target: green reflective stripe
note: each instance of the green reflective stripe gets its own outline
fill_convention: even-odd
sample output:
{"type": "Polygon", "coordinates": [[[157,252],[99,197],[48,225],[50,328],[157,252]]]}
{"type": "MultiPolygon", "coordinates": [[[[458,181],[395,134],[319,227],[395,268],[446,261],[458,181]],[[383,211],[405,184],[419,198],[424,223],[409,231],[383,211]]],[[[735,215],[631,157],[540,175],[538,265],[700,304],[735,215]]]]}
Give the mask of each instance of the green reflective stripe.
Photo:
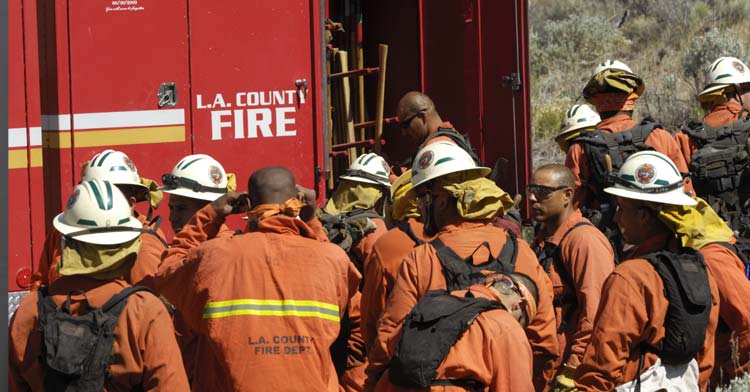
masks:
{"type": "Polygon", "coordinates": [[[435,162],[435,166],[439,165],[439,164],[454,160],[454,158],[450,157],[445,157],[440,159],[435,162]]]}
{"type": "Polygon", "coordinates": [[[89,186],[92,190],[96,199],[98,205],[100,209],[105,210],[104,202],[98,189],[95,185],[93,181],[88,181],[89,186]]]}
{"type": "Polygon", "coordinates": [[[720,79],[728,77],[730,77],[733,75],[729,74],[722,74],[716,77],[717,80],[720,79]]]}
{"type": "Polygon", "coordinates": [[[667,186],[671,184],[670,183],[664,180],[657,179],[654,183],[654,184],[663,186],[667,186]]]}
{"type": "Polygon", "coordinates": [[[85,219],[79,219],[77,222],[77,224],[92,226],[98,226],[96,222],[91,220],[85,219]]]}
{"type": "Polygon", "coordinates": [[[635,177],[631,175],[623,174],[622,173],[621,178],[622,178],[628,181],[635,181],[635,177]]]}
{"type": "Polygon", "coordinates": [[[123,224],[128,223],[130,219],[128,218],[130,217],[125,217],[127,218],[120,219],[117,224],[119,225],[123,224]]]}
{"type": "Polygon", "coordinates": [[[574,116],[580,108],[580,106],[575,106],[569,110],[568,113],[568,117],[570,118],[574,116]]]}
{"type": "Polygon", "coordinates": [[[719,60],[711,69],[711,71],[714,71],[719,65],[721,63],[725,60],[723,59],[719,60]]]}
{"type": "Polygon", "coordinates": [[[365,165],[369,164],[370,161],[374,159],[377,155],[374,155],[373,153],[373,155],[368,158],[368,159],[364,161],[363,165],[365,165]]]}
{"type": "Polygon", "coordinates": [[[179,168],[183,170],[197,161],[201,160],[202,158],[203,157],[199,157],[185,164],[181,167],[179,168]]]}
{"type": "Polygon", "coordinates": [[[388,174],[383,171],[377,171],[376,174],[379,175],[388,176],[386,175],[388,174]]]}
{"type": "Polygon", "coordinates": [[[107,192],[107,196],[108,204],[106,210],[109,210],[113,208],[113,199],[112,186],[110,182],[105,182],[105,184],[107,192]]]}
{"type": "Polygon", "coordinates": [[[587,121],[587,119],[586,118],[582,118],[578,120],[577,119],[576,123],[579,123],[587,121]]]}
{"type": "Polygon", "coordinates": [[[101,156],[97,164],[97,166],[101,167],[102,166],[104,161],[113,151],[111,151],[101,156]]]}
{"type": "Polygon", "coordinates": [[[112,166],[111,168],[110,166],[110,171],[129,171],[127,170],[129,169],[124,166],[112,166]]]}
{"type": "Polygon", "coordinates": [[[319,318],[336,322],[340,322],[338,305],[318,301],[300,300],[274,300],[252,299],[239,299],[226,301],[210,302],[205,305],[203,316],[204,319],[215,318],[221,318],[246,315],[257,316],[279,316],[308,317],[319,318]]]}

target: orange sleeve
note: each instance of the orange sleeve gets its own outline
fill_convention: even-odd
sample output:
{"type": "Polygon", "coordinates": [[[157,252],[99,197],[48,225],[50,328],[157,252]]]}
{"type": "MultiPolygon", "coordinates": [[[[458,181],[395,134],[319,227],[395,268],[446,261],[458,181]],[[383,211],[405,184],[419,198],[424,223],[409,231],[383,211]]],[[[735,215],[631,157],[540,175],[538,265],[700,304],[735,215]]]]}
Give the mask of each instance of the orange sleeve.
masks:
{"type": "MultiPolygon", "coordinates": [[[[488,391],[497,392],[531,392],[535,390],[532,380],[533,374],[533,357],[531,349],[522,329],[517,324],[508,326],[494,336],[489,346],[482,347],[483,353],[486,358],[491,358],[492,381],[488,391]]],[[[517,323],[515,319],[509,319],[510,322],[517,323]]]]}
{"type": "Polygon", "coordinates": [[[419,297],[416,261],[416,253],[425,251],[426,246],[420,246],[410,253],[405,259],[401,266],[392,291],[386,303],[384,311],[377,324],[377,336],[368,353],[368,366],[366,370],[367,376],[365,390],[372,390],[390,362],[393,351],[401,333],[401,325],[406,316],[416,304],[419,297]]]}
{"type": "Polygon", "coordinates": [[[586,161],[584,158],[584,151],[583,146],[579,143],[575,143],[570,146],[566,155],[565,166],[569,168],[574,175],[576,187],[574,198],[574,203],[575,207],[585,205],[588,197],[588,189],[583,184],[581,178],[587,176],[587,171],[585,165],[586,161]]]}
{"type": "Polygon", "coordinates": [[[674,138],[678,145],[681,153],[683,156],[684,160],[688,165],[691,160],[693,149],[693,145],[690,140],[689,136],[683,132],[679,132],[674,135],[674,138]]]}
{"type": "Polygon", "coordinates": [[[153,391],[189,391],[190,387],[185,372],[180,351],[175,338],[175,334],[171,320],[166,309],[161,302],[154,298],[149,305],[156,311],[144,318],[149,321],[143,327],[139,341],[139,349],[143,356],[143,363],[142,386],[144,390],[153,391]]]}
{"type": "Polygon", "coordinates": [[[563,363],[569,363],[577,365],[582,359],[585,350],[589,342],[604,282],[614,269],[614,253],[610,244],[597,228],[591,227],[581,227],[578,232],[571,232],[567,242],[568,246],[562,245],[563,260],[568,260],[570,272],[577,298],[579,314],[577,326],[571,340],[571,357],[576,356],[572,361],[568,358],[563,358],[563,363]]]}
{"type": "Polygon", "coordinates": [[[733,252],[718,244],[704,246],[700,251],[704,256],[708,271],[715,280],[719,289],[719,307],[720,317],[732,331],[738,332],[750,330],[750,281],[744,276],[744,265],[733,252]]]}
{"type": "MultiPolygon", "coordinates": [[[[719,317],[719,306],[718,299],[719,295],[716,283],[709,270],[708,275],[708,280],[712,298],[711,307],[704,342],[703,350],[699,352],[696,358],[699,366],[699,386],[701,391],[708,390],[708,385],[714,370],[716,361],[715,353],[716,333],[719,317]]],[[[727,375],[728,378],[732,376],[727,375]]]]}
{"type": "Polygon", "coordinates": [[[376,324],[385,306],[389,286],[387,280],[385,279],[383,266],[381,262],[379,252],[375,248],[365,265],[367,266],[364,276],[364,285],[362,293],[362,301],[361,305],[362,317],[362,329],[365,346],[369,352],[377,334],[377,329],[376,324]]]}
{"type": "Polygon", "coordinates": [[[641,341],[641,335],[645,330],[649,315],[641,295],[628,281],[616,272],[613,272],[605,283],[600,301],[599,312],[592,333],[590,343],[585,352],[582,363],[576,368],[575,379],[576,387],[581,391],[612,391],[617,385],[617,380],[622,380],[630,353],[630,349],[638,345],[641,341]]]}
{"type": "Polygon", "coordinates": [[[348,343],[349,355],[347,359],[347,367],[353,367],[361,365],[366,361],[366,353],[364,341],[362,337],[361,318],[361,306],[360,306],[362,295],[357,291],[351,299],[349,305],[349,318],[351,325],[351,331],[348,343]]]}
{"type": "Polygon", "coordinates": [[[164,245],[159,238],[152,234],[144,233],[140,235],[141,241],[141,246],[138,252],[137,258],[130,271],[126,280],[133,286],[141,284],[151,288],[152,284],[149,280],[156,274],[160,263],[162,254],[166,249],[164,245]]]}
{"type": "Polygon", "coordinates": [[[40,286],[49,284],[60,277],[57,271],[57,265],[61,256],[61,235],[55,228],[50,228],[47,234],[39,260],[35,271],[33,272],[31,280],[31,290],[37,290],[40,286]]]}
{"type": "Polygon", "coordinates": [[[14,392],[24,392],[43,389],[43,383],[38,375],[42,373],[42,365],[39,356],[41,352],[41,334],[38,327],[36,311],[37,295],[33,292],[23,298],[18,308],[11,319],[8,328],[8,390],[14,392]]]}

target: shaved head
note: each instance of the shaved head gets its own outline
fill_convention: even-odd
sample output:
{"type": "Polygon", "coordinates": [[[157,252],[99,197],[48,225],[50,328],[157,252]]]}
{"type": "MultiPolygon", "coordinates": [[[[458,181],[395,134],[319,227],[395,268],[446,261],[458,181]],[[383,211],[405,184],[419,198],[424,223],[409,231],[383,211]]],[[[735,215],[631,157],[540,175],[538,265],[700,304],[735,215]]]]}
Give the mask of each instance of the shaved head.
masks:
{"type": "Polygon", "coordinates": [[[404,113],[404,116],[410,116],[424,110],[429,113],[435,112],[435,106],[432,100],[426,95],[417,91],[412,91],[405,94],[398,103],[397,111],[400,113],[404,113]]]}
{"type": "Polygon", "coordinates": [[[292,198],[296,197],[295,179],[293,175],[288,169],[278,166],[272,166],[256,170],[248,180],[248,187],[250,198],[252,205],[267,204],[282,204],[292,198]]]}
{"type": "Polygon", "coordinates": [[[575,179],[574,175],[571,170],[567,167],[563,165],[559,164],[549,164],[541,167],[535,172],[539,175],[548,176],[550,177],[547,177],[559,186],[566,186],[571,188],[575,188],[575,179]]]}

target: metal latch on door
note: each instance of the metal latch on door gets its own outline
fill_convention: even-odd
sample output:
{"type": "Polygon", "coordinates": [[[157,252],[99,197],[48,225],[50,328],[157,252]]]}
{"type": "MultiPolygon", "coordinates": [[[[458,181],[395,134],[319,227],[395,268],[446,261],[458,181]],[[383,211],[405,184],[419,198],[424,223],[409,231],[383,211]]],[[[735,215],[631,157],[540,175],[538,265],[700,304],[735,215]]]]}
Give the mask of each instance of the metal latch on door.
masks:
{"type": "Polygon", "coordinates": [[[158,107],[161,108],[166,106],[171,107],[175,106],[177,103],[177,91],[176,86],[174,82],[166,82],[161,84],[159,90],[157,94],[158,102],[158,107]]]}
{"type": "Polygon", "coordinates": [[[304,104],[305,102],[306,96],[308,92],[308,81],[305,79],[298,79],[296,80],[295,81],[295,85],[297,89],[299,104],[304,104]]]}

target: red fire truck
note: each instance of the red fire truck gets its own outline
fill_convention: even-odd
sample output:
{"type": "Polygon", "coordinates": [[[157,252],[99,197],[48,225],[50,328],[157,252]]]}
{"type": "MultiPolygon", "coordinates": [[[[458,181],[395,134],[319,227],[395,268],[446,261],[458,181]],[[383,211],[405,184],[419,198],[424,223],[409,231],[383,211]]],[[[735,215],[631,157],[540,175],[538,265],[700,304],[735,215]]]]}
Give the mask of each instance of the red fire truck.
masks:
{"type": "MultiPolygon", "coordinates": [[[[422,90],[433,98],[442,117],[469,136],[484,161],[492,163],[504,157],[508,163],[499,182],[510,193],[519,193],[529,175],[530,159],[526,0],[247,0],[61,0],[57,1],[9,0],[9,6],[9,206],[9,249],[8,264],[9,310],[27,288],[53,217],[60,212],[71,188],[79,181],[81,164],[108,147],[125,152],[136,165],[141,176],[158,180],[183,156],[195,153],[208,153],[237,175],[240,191],[252,170],[268,165],[282,165],[292,169],[299,183],[312,187],[324,198],[328,177],[335,176],[329,132],[331,83],[326,60],[333,44],[325,36],[356,33],[364,53],[362,66],[378,65],[378,44],[389,45],[383,104],[386,118],[394,116],[398,99],[409,90],[422,90]],[[339,32],[326,22],[353,18],[361,23],[339,32]]],[[[398,124],[389,123],[383,129],[383,152],[392,162],[398,161],[402,144],[398,124]]],[[[369,77],[365,86],[368,113],[375,111],[373,79],[369,77]]],[[[165,203],[155,213],[167,216],[165,203]]]]}

